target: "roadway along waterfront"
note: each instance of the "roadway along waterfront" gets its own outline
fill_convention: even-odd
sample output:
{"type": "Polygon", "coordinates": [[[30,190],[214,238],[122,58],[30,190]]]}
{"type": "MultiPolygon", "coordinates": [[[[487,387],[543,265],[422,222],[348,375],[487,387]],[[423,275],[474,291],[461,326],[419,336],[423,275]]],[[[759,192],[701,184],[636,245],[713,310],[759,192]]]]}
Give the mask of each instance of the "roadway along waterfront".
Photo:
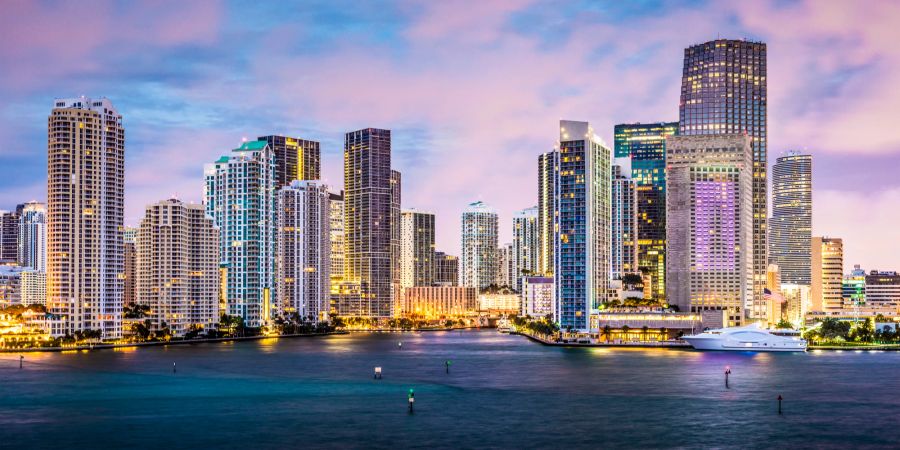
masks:
{"type": "Polygon", "coordinates": [[[434,447],[744,447],[894,446],[900,435],[895,423],[900,404],[899,352],[707,353],[683,349],[641,348],[572,348],[537,345],[522,337],[486,330],[417,333],[356,333],[298,339],[272,339],[179,346],[118,349],[99,352],[28,353],[21,370],[17,355],[0,354],[0,440],[3,448],[143,448],[152,449],[345,447],[380,448],[407,446],[434,447]],[[408,389],[415,389],[415,413],[407,412],[408,389]],[[724,367],[730,367],[730,388],[724,388],[724,367]],[[382,366],[383,380],[372,379],[375,366],[382,366]],[[777,414],[777,396],[783,396],[783,415],[777,414]]]}

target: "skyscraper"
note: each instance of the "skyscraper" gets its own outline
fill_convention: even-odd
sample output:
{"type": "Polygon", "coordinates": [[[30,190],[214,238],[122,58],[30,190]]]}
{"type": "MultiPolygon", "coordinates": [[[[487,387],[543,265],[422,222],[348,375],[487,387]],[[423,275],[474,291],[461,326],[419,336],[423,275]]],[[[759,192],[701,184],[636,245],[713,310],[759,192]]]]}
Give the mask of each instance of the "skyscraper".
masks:
{"type": "Polygon", "coordinates": [[[513,243],[503,243],[496,251],[497,270],[494,283],[499,287],[511,287],[514,289],[513,262],[513,243]]]}
{"type": "Polygon", "coordinates": [[[330,239],[331,245],[330,268],[330,276],[336,280],[342,280],[344,275],[345,255],[344,220],[344,200],[343,191],[340,193],[330,193],[329,199],[330,217],[330,239]]]}
{"type": "Polygon", "coordinates": [[[612,193],[611,208],[611,279],[621,279],[623,275],[637,273],[638,267],[637,242],[639,238],[637,234],[637,192],[635,184],[631,177],[624,173],[621,165],[612,165],[612,182],[611,189],[612,193]]]}
{"type": "Polygon", "coordinates": [[[173,336],[182,336],[193,330],[197,332],[213,328],[218,321],[219,249],[219,232],[207,216],[203,204],[186,204],[176,199],[169,199],[148,206],[137,234],[136,243],[136,293],[135,304],[148,306],[152,330],[160,330],[168,327],[173,336]]]}
{"type": "Polygon", "coordinates": [[[812,156],[791,152],[786,156],[778,158],[773,168],[772,216],[769,221],[770,259],[779,266],[783,282],[787,284],[809,284],[811,280],[811,257],[812,203],[812,156]]]}
{"type": "Polygon", "coordinates": [[[763,291],[766,282],[767,250],[767,52],[765,43],[740,40],[719,39],[686,48],[684,52],[684,64],[679,112],[679,134],[688,135],[747,133],[752,138],[753,166],[753,294],[752,305],[745,313],[752,318],[763,319],[765,314],[763,291]]]}
{"type": "Polygon", "coordinates": [[[563,120],[559,125],[560,135],[556,192],[558,238],[554,252],[555,258],[556,317],[561,327],[582,331],[589,331],[589,315],[605,298],[610,279],[611,211],[611,151],[596,134],[589,123],[563,120]]]}
{"type": "Polygon", "coordinates": [[[345,261],[344,280],[359,285],[359,292],[365,303],[359,313],[364,316],[374,318],[391,318],[394,314],[394,254],[392,222],[395,208],[399,212],[398,196],[392,188],[400,182],[392,184],[391,155],[391,130],[367,128],[346,133],[344,150],[345,212],[345,261]]]}
{"type": "Polygon", "coordinates": [[[514,213],[513,218],[512,266],[512,274],[513,278],[511,286],[521,293],[522,290],[522,276],[535,276],[539,270],[539,245],[540,241],[539,226],[539,208],[535,206],[514,213]]]}
{"type": "Polygon", "coordinates": [[[328,187],[317,181],[295,181],[277,192],[277,207],[276,296],[279,303],[279,314],[286,318],[295,314],[302,318],[315,322],[327,320],[330,290],[331,216],[328,187]]]}
{"type": "Polygon", "coordinates": [[[637,196],[637,213],[638,219],[637,238],[638,267],[645,281],[645,291],[649,292],[651,297],[658,300],[665,300],[666,240],[666,218],[665,213],[666,179],[665,167],[666,137],[676,135],[678,131],[678,122],[643,123],[615,125],[615,157],[631,157],[631,177],[636,186],[637,196]]]}
{"type": "Polygon", "coordinates": [[[277,135],[261,136],[257,140],[267,142],[273,153],[275,161],[276,184],[278,188],[288,185],[295,180],[320,180],[320,142],[277,135]]]}
{"type": "Polygon", "coordinates": [[[401,271],[401,286],[405,288],[417,286],[432,286],[434,282],[435,263],[434,259],[435,233],[435,217],[433,213],[414,210],[406,210],[401,213],[401,255],[400,259],[401,271]]]}
{"type": "Polygon", "coordinates": [[[47,296],[49,312],[67,317],[67,332],[83,330],[101,330],[104,338],[118,338],[122,336],[123,243],[125,135],[121,116],[108,99],[80,97],[72,99],[57,99],[48,120],[47,296]]]}
{"type": "Polygon", "coordinates": [[[401,194],[402,180],[401,173],[396,170],[391,170],[390,186],[391,188],[390,219],[391,279],[390,277],[391,286],[392,316],[399,316],[401,298],[400,294],[401,276],[400,254],[401,250],[401,194]]]}
{"type": "Polygon", "coordinates": [[[435,252],[434,257],[435,263],[434,286],[459,286],[459,258],[456,256],[446,254],[442,252],[435,252]]]}
{"type": "Polygon", "coordinates": [[[498,269],[497,253],[498,245],[498,216],[494,210],[481,201],[477,201],[469,204],[461,217],[461,249],[460,286],[482,289],[496,283],[496,277],[498,269]]]}
{"type": "Polygon", "coordinates": [[[752,255],[749,250],[752,237],[752,157],[749,136],[733,134],[710,136],[670,136],[667,140],[667,190],[666,194],[667,240],[667,301],[685,312],[722,311],[723,326],[740,324],[744,316],[744,309],[751,304],[752,255]]]}
{"type": "Polygon", "coordinates": [[[17,265],[18,253],[19,219],[19,215],[14,211],[0,211],[0,264],[17,265]]]}
{"type": "Polygon", "coordinates": [[[46,272],[46,205],[38,202],[29,202],[22,205],[18,226],[18,254],[17,258],[19,266],[30,267],[36,271],[46,272]]]}
{"type": "Polygon", "coordinates": [[[555,190],[557,178],[558,152],[554,150],[540,155],[538,159],[538,215],[539,251],[538,271],[541,275],[552,277],[554,270],[555,222],[555,190]]]}
{"type": "Polygon", "coordinates": [[[817,312],[833,312],[841,310],[843,302],[842,291],[843,269],[843,251],[842,238],[812,237],[811,242],[812,246],[811,269],[810,310],[817,312]]]}
{"type": "Polygon", "coordinates": [[[131,306],[135,304],[136,298],[136,272],[137,256],[136,241],[138,228],[130,227],[125,227],[124,236],[124,278],[123,283],[124,287],[123,302],[125,306],[131,306]]]}
{"type": "Polygon", "coordinates": [[[264,141],[247,141],[228,155],[205,167],[205,200],[207,212],[220,232],[220,256],[227,272],[225,284],[226,302],[225,312],[229,315],[243,317],[248,327],[259,327],[267,323],[272,317],[272,308],[275,304],[274,294],[275,226],[275,171],[274,156],[269,146],[264,141]]]}

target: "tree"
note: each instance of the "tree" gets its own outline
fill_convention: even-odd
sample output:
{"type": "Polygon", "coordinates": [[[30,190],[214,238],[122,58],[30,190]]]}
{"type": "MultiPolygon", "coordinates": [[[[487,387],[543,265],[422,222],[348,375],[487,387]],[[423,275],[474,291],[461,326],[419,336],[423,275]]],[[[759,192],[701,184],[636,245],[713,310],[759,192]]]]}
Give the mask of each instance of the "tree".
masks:
{"type": "Polygon", "coordinates": [[[609,342],[612,332],[612,328],[608,325],[607,325],[603,327],[602,332],[601,334],[605,336],[605,339],[607,343],[609,342]]]}
{"type": "Polygon", "coordinates": [[[856,330],[856,334],[861,341],[865,342],[870,342],[874,335],[875,330],[873,321],[871,317],[866,318],[862,325],[859,325],[856,330]]]}
{"type": "Polygon", "coordinates": [[[623,334],[626,341],[628,340],[628,332],[630,331],[630,327],[627,325],[623,325],[621,328],[623,334]]]}
{"type": "Polygon", "coordinates": [[[644,325],[642,328],[642,340],[645,342],[647,342],[649,333],[649,329],[648,326],[644,325]]]}
{"type": "Polygon", "coordinates": [[[792,329],[793,325],[788,321],[784,319],[781,319],[776,325],[777,330],[778,329],[792,329]]]}

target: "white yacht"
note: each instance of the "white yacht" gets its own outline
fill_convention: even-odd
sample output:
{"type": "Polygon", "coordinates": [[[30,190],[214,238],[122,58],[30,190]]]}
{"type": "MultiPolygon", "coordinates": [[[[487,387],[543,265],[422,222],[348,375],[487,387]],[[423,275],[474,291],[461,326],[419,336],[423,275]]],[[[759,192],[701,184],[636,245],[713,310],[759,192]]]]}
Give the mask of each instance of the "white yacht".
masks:
{"type": "Polygon", "coordinates": [[[806,351],[807,347],[807,342],[801,338],[775,335],[755,324],[745,326],[708,330],[700,334],[681,337],[697,350],[751,351],[791,352],[806,351]]]}

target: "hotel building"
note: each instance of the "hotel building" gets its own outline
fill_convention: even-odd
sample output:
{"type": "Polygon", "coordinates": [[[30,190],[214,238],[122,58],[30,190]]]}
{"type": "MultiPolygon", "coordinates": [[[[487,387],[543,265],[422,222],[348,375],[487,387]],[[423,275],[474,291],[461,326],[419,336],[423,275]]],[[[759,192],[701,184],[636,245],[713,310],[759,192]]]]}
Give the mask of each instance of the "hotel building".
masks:
{"type": "Polygon", "coordinates": [[[435,253],[434,249],[435,243],[435,217],[433,213],[414,210],[406,210],[401,213],[400,229],[401,233],[400,239],[401,247],[400,263],[401,269],[401,287],[405,288],[416,286],[432,286],[434,282],[435,263],[434,259],[435,253]]]}
{"type": "Polygon", "coordinates": [[[498,217],[496,212],[481,201],[477,201],[468,205],[461,217],[461,250],[460,285],[466,287],[473,287],[481,290],[495,283],[498,271],[498,217]]]}

